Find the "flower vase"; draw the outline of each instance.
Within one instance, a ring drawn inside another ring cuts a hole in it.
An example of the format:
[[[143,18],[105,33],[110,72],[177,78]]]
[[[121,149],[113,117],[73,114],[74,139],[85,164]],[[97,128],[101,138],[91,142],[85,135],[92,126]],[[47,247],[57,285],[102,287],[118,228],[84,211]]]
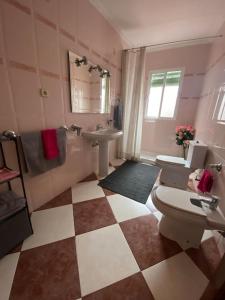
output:
[[[189,148],[187,144],[184,143],[182,146],[183,150],[183,157],[186,161],[187,156],[187,152],[188,148]]]

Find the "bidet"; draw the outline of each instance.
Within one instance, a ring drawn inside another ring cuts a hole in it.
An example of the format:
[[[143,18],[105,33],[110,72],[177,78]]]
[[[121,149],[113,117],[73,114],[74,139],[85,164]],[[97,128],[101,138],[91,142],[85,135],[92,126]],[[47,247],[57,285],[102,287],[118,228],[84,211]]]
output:
[[[179,244],[184,250],[191,247],[198,248],[201,243],[202,235],[203,237],[204,230],[218,230],[225,231],[225,216],[218,206],[218,197],[211,195],[208,198],[192,192],[160,185],[155,189],[151,193],[153,203],[156,207],[163,215],[158,225],[160,233],[164,236],[179,243]]]

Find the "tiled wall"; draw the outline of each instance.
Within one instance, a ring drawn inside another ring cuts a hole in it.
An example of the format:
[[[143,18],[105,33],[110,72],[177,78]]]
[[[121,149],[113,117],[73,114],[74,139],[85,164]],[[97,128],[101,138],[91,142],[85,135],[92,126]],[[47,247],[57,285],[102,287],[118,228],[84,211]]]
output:
[[[225,124],[218,123],[216,120],[213,120],[213,115],[216,104],[218,93],[220,87],[225,85],[225,24],[221,30],[224,38],[217,39],[214,43],[211,49],[203,87],[199,104],[196,121],[197,137],[202,140],[209,145],[210,149],[209,153],[208,162],[222,162],[225,166]],[[221,195],[221,207],[225,214],[225,168],[223,168],[223,171],[219,174],[215,172],[214,193]]]
[[[182,86],[181,96],[178,100],[178,105],[177,116],[175,120],[158,120],[151,122],[144,120],[143,126],[142,145],[142,151],[159,154],[176,155],[181,155],[182,151],[181,147],[177,146],[175,142],[175,127],[178,125],[189,124],[193,125],[195,118],[197,107],[201,92],[201,89],[204,78],[210,46],[209,44],[204,44],[200,45],[190,46],[147,53],[146,74],[148,80],[150,71],[153,71],[180,68],[184,69],[184,76]],[[147,86],[146,93],[146,99],[147,101],[148,90]]]
[[[222,162],[225,167],[225,124],[222,124],[215,121],[213,117],[213,113],[216,105],[219,88],[225,85],[225,22],[223,27],[222,27],[220,32],[223,36],[223,38],[217,39],[213,44],[211,49],[207,68],[204,83],[202,90],[199,104],[197,114],[195,126],[197,130],[197,137],[205,142],[209,147],[208,158],[206,164]],[[225,168],[224,166],[221,173],[214,171],[214,183],[212,192],[220,196],[221,199],[219,205],[225,215]],[[220,234],[215,233],[215,235],[218,247],[221,254],[225,254],[225,239]]]
[[[121,57],[122,42],[116,33],[103,17],[92,7],[88,0],[0,0],[0,105],[0,130],[12,129],[19,133],[27,131],[36,130],[75,123],[86,129],[94,128],[97,123],[105,124],[108,115],[75,114],[70,112],[70,104],[68,74],[67,51],[71,50],[80,55],[86,55],[88,59],[110,70],[112,75],[111,92],[112,100],[120,94]],[[97,156],[97,148],[93,149],[82,137],[75,137],[71,136],[68,140],[67,159],[65,165],[39,176],[32,178],[26,175],[26,188],[31,210],[38,207],[96,169],[98,163]],[[49,93],[49,98],[41,98],[38,91],[41,87],[47,89]],[[11,149],[9,149],[9,155],[11,155]]]

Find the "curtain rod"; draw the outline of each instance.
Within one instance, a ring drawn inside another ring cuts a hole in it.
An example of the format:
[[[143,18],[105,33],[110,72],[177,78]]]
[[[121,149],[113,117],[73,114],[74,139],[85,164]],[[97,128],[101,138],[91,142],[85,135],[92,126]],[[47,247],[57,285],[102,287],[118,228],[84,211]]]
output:
[[[181,40],[174,41],[162,43],[155,44],[151,44],[143,46],[130,48],[123,50],[125,51],[140,50],[142,48],[149,48],[159,46],[174,44],[178,43],[194,41],[201,40],[210,39],[214,39],[223,37],[223,35],[216,35],[212,36],[209,36],[197,38]]]

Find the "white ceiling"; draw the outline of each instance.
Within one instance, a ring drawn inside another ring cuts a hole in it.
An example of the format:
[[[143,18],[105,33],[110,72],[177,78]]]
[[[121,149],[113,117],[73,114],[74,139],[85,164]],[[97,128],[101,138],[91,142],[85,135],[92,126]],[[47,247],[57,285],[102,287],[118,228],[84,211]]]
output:
[[[225,21],[225,0],[140,0],[89,0],[112,25],[121,36],[128,44],[131,47],[141,46],[151,44],[155,44],[179,40],[198,38],[217,34],[219,30]]]

